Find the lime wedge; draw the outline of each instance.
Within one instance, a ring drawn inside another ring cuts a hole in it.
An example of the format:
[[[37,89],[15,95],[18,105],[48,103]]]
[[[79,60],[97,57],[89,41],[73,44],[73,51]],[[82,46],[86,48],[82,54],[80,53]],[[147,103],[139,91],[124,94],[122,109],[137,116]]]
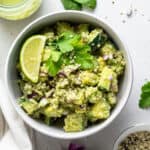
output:
[[[28,79],[34,83],[38,82],[39,73],[40,67],[41,62],[42,54],[44,47],[46,39],[46,37],[41,35],[36,35],[34,36],[33,36],[26,40],[21,50],[20,57],[20,62],[21,68],[24,74]]]

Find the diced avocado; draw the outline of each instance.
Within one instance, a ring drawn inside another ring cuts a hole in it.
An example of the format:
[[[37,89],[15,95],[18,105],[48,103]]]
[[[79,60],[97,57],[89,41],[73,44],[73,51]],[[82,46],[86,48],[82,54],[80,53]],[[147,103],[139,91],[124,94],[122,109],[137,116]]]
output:
[[[98,82],[99,77],[95,74],[91,72],[87,71],[82,71],[79,76],[79,78],[82,84],[85,85],[89,85],[93,86],[97,84]]]
[[[97,89],[97,87],[88,87],[87,86],[86,91],[85,93],[86,97],[90,103],[95,103],[99,102],[102,98],[102,92]]]
[[[117,76],[119,76],[123,74],[125,67],[125,66],[120,63],[116,64],[111,66],[111,67],[114,72],[116,72]]]
[[[104,57],[99,57],[98,60],[98,66],[99,64],[98,68],[99,72],[102,72],[103,69],[106,65],[106,63],[104,59],[102,58]]]
[[[107,94],[107,100],[111,106],[113,106],[117,103],[117,99],[116,94],[115,94],[111,92]]]
[[[65,97],[65,102],[69,104],[73,104],[74,102],[77,98],[77,94],[76,90],[70,89],[66,92]]]
[[[48,48],[47,48],[45,49],[44,50],[42,60],[43,61],[47,61],[49,59],[51,52],[52,51]]]
[[[117,51],[115,54],[114,52],[113,59],[108,60],[108,66],[109,64],[115,73],[116,71],[117,76],[121,76],[119,75],[123,74],[125,67],[125,63],[126,65],[125,61],[122,51]]]
[[[39,109],[38,104],[35,100],[31,99],[32,100],[23,100],[20,102],[20,106],[30,115],[31,115],[36,111]]]
[[[89,32],[89,24],[79,24],[77,27],[77,32],[80,33],[85,32]]]
[[[76,31],[78,34],[78,36],[79,34],[81,38],[79,42],[78,40],[78,43],[74,46],[78,45],[81,46],[79,45],[83,45],[83,43],[88,43],[89,38],[88,40],[89,34],[89,25],[87,24],[79,24],[76,29]]]
[[[63,113],[63,109],[61,108],[56,108],[50,105],[46,106],[48,107],[43,108],[43,114],[48,117],[61,117]]]
[[[57,83],[56,88],[61,89],[62,88],[66,88],[69,84],[69,82],[67,78],[63,78],[59,79],[59,81]]]
[[[75,107],[74,104],[68,103],[63,103],[62,106],[64,109],[63,115],[64,114],[67,112],[67,116],[70,112],[74,112],[75,111]],[[67,111],[66,112],[66,110],[67,110]]]
[[[61,104],[65,104],[66,102],[66,95],[68,92],[64,89],[59,89],[59,88],[55,90],[54,96],[58,99]]]
[[[88,24],[80,24],[80,25],[78,25],[77,30],[76,32],[79,33],[81,35],[81,40],[80,43],[84,42],[83,43],[88,43],[88,40],[90,40],[88,38],[89,37],[89,25]],[[79,43],[79,42],[78,43]],[[78,44],[79,45],[79,44]]]
[[[81,104],[83,105],[79,105],[75,106],[75,113],[76,113],[79,114],[77,113],[81,114],[85,114],[87,111],[87,105],[85,104]]]
[[[86,102],[85,95],[85,91],[81,89],[79,90],[78,90],[76,94],[76,99],[72,102],[77,105],[81,105],[85,103]]]
[[[63,22],[58,22],[56,26],[57,34],[60,35],[61,33],[68,32],[74,32],[73,26],[72,28],[71,25],[69,23]]]
[[[59,105],[59,100],[56,96],[55,98],[48,98],[48,101],[52,107],[57,109]]]
[[[29,95],[32,94],[33,86],[31,84],[27,83],[23,84],[23,85],[22,89],[23,87],[23,91],[25,95]]]
[[[65,76],[69,77],[70,74],[78,70],[80,66],[81,65],[76,64],[74,65],[68,65],[63,68],[60,72],[62,72]]]
[[[86,115],[81,114],[77,114],[73,113],[75,114],[69,114],[65,119],[65,123],[64,130],[67,132],[76,132],[84,130],[84,129],[87,125],[87,120],[85,116]]]
[[[94,51],[98,49],[103,46],[107,39],[107,38],[106,34],[104,34],[102,29],[98,28],[93,30],[92,30],[90,34],[89,35],[89,41],[88,42],[92,49],[92,51]]]
[[[109,117],[110,113],[110,108],[111,108],[109,104],[104,100],[101,100],[101,101],[93,105],[90,109],[88,113],[88,119],[93,122],[98,120],[101,119],[105,119]]]
[[[103,30],[101,28],[97,28],[93,30],[92,30],[89,35],[89,39],[88,43],[90,43],[100,34],[102,34]]]
[[[86,101],[85,97],[85,93],[84,90],[80,89],[79,90],[77,89],[78,90],[69,89],[65,96],[65,99],[66,103],[70,104],[81,105],[85,103]]]
[[[118,91],[118,83],[117,76],[114,72],[111,85],[111,91],[115,93],[119,92]]]
[[[102,56],[106,56],[111,57],[109,56],[113,57],[114,52],[116,52],[116,48],[115,47],[112,43],[108,42],[107,43],[106,42],[102,48],[101,47],[101,51],[100,51]]]
[[[90,42],[90,45],[92,49],[92,51],[96,51],[96,50],[101,48],[103,46],[107,39],[107,36],[104,34],[99,34],[92,40],[94,41]]]
[[[108,91],[110,90],[112,82],[114,72],[112,71],[113,70],[107,67],[105,67],[102,71],[98,86],[100,89]]]

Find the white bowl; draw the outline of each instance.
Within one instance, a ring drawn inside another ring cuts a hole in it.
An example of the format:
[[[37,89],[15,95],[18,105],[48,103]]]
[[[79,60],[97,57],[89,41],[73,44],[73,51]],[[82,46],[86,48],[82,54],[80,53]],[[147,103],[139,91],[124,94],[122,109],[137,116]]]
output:
[[[138,124],[140,125],[136,125],[128,128],[124,130],[121,134],[117,139],[114,145],[114,146],[113,150],[118,150],[118,147],[121,142],[129,135],[136,132],[145,131],[149,131],[150,133],[150,124]]]
[[[52,137],[64,139],[72,139],[85,137],[95,133],[101,130],[110,124],[117,116],[121,111],[125,105],[126,103],[131,90],[132,82],[133,78],[131,58],[130,58],[128,50],[126,46],[114,29],[112,29],[110,25],[106,24],[103,20],[97,17],[87,13],[76,11],[62,11],[64,12],[59,12],[51,13],[37,19],[31,23],[24,29],[21,32],[13,43],[8,55],[6,64],[5,69],[5,80],[11,101],[14,107],[23,120],[29,125],[33,128],[42,133]],[[121,81],[121,83],[119,89],[118,98],[118,102],[115,108],[112,112],[109,118],[101,123],[88,127],[88,128],[81,132],[73,133],[65,133],[62,128],[52,127],[48,126],[40,122],[33,119],[26,114],[20,107],[17,102],[17,100],[20,96],[21,95],[19,87],[17,83],[17,78],[16,65],[20,50],[21,45],[27,37],[31,35],[36,31],[43,27],[43,26],[50,25],[56,22],[61,20],[81,23],[85,23],[85,22],[95,26],[99,26],[103,28],[109,35],[111,37],[118,47],[120,49],[123,51],[125,58],[127,64],[126,65],[125,73]]]

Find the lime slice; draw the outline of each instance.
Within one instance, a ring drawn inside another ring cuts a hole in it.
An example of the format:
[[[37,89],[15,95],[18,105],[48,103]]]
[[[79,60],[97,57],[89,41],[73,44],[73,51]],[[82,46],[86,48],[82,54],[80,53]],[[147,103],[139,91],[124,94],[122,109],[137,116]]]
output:
[[[21,68],[25,76],[31,81],[35,83],[38,82],[39,73],[41,60],[42,56],[42,54],[44,47],[46,39],[46,37],[41,35],[36,35],[34,36],[33,36],[26,40],[21,50],[20,57],[20,62]]]

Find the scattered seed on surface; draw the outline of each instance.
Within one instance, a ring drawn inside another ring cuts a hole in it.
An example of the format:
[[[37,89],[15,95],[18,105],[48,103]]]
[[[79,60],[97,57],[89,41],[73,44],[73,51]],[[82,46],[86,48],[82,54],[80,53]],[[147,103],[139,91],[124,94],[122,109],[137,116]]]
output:
[[[124,20],[122,20],[122,23],[126,23],[126,21]]]
[[[133,13],[133,11],[131,7],[127,12],[126,16],[127,14],[127,17],[132,17]]]
[[[112,1],[112,4],[115,4],[115,1]]]
[[[123,15],[125,13],[121,12],[120,15]]]
[[[137,9],[135,7],[134,12],[137,12]]]
[[[144,16],[144,14],[140,14],[143,16]]]

